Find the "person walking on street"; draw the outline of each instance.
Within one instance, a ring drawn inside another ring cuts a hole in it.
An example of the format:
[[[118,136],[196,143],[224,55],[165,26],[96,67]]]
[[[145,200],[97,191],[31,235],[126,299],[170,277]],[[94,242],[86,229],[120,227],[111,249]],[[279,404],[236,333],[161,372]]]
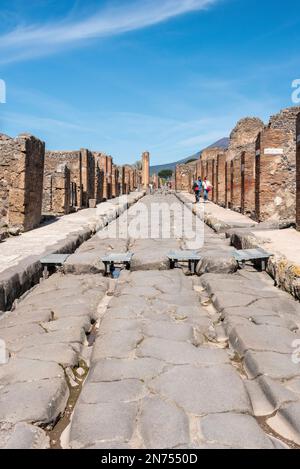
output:
[[[206,202],[208,201],[208,197],[210,190],[211,192],[212,186],[209,180],[205,176],[203,184],[204,196],[204,202]]]
[[[193,183],[193,188],[195,195],[195,203],[198,203],[200,199],[200,195],[202,190],[202,182],[201,177],[197,177],[199,178]]]

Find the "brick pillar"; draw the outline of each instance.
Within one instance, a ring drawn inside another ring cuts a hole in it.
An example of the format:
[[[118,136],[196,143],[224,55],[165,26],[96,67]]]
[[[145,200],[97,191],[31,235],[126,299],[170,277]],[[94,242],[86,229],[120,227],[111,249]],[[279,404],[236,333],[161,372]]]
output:
[[[255,217],[257,221],[264,221],[271,218],[276,219],[280,219],[280,206],[284,204],[284,198],[287,194],[280,196],[281,190],[289,176],[288,172],[283,165],[284,153],[284,149],[286,141],[286,135],[284,131],[277,129],[265,128],[258,136],[256,144],[256,166],[255,170],[256,174],[255,189]]]
[[[241,156],[239,153],[232,161],[232,187],[231,204],[231,208],[236,211],[241,211],[241,198],[242,200],[241,191]]]
[[[241,212],[246,215],[253,217],[255,214],[255,151],[243,151],[241,158]]]
[[[121,191],[122,195],[126,194],[126,179],[125,181],[126,175],[126,171],[125,166],[122,166],[121,171]]]
[[[102,167],[101,166],[101,154],[99,153],[94,153],[95,165],[95,192],[94,197],[96,200],[97,204],[102,202],[103,200],[103,192],[104,176],[104,172]]]
[[[52,177],[52,212],[56,214],[61,215],[68,214],[70,211],[70,187],[71,183],[70,178],[70,171],[66,165],[61,165],[57,170]]]
[[[108,198],[108,189],[107,182],[108,184],[107,175],[107,156],[102,154],[99,158],[99,163],[100,169],[103,173],[103,185],[102,194],[103,200],[107,200]]]
[[[212,183],[213,188],[212,189],[212,201],[215,203],[217,203],[218,188],[217,175],[217,161],[218,160],[214,159],[212,161]]]
[[[226,155],[224,154],[219,154],[217,157],[217,185],[216,183],[217,189],[217,202],[220,206],[225,207],[225,172]]]
[[[112,197],[112,165],[113,163],[112,158],[111,156],[107,156],[107,199],[111,199]]]
[[[296,135],[297,141],[296,162],[296,221],[297,229],[300,230],[300,114],[298,114],[297,121],[297,126]]]
[[[142,155],[142,180],[143,188],[146,189],[149,187],[150,179],[150,156],[149,152],[144,152]]]
[[[0,190],[1,194],[6,199],[1,199],[0,204],[2,218],[6,220],[10,226],[15,226],[20,228],[25,231],[32,229],[39,225],[42,211],[43,180],[45,149],[45,143],[30,135],[23,134],[14,139],[0,140]]]
[[[231,161],[229,160],[226,161],[225,180],[225,190],[226,202],[225,206],[229,208],[230,208],[231,204]]]
[[[81,149],[82,161],[82,203],[83,207],[89,207],[89,200],[94,198],[95,194],[95,160],[93,154],[89,150],[85,149]]]

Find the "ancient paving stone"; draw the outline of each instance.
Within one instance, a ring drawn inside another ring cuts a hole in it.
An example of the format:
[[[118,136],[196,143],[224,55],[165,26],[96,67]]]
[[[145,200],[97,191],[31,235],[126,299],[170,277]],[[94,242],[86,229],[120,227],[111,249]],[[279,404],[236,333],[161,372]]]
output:
[[[38,381],[43,379],[60,378],[64,377],[64,372],[62,368],[58,364],[50,362],[45,361],[21,359],[15,358],[11,358],[7,364],[0,366],[0,379],[1,385],[5,385],[17,383],[26,382]]]
[[[214,365],[229,362],[229,358],[225,351],[220,349],[198,348],[188,343],[181,342],[156,338],[146,338],[137,349],[137,356],[142,357],[149,357],[158,359],[166,362],[167,363],[180,365],[186,364]]]
[[[247,415],[228,413],[221,413],[219,414],[209,415],[200,419],[199,422],[199,435],[200,439],[205,441],[210,444],[228,446],[232,448],[253,449],[273,449],[274,447],[271,441],[261,429],[253,417]]]
[[[89,374],[89,382],[107,381],[111,381],[127,379],[137,379],[146,381],[160,374],[165,365],[164,362],[151,358],[137,358],[132,360],[124,359],[109,359],[105,360],[103,359],[96,362],[92,367]]]
[[[15,353],[32,346],[33,343],[35,347],[42,347],[46,345],[57,344],[62,344],[83,343],[85,339],[85,334],[83,329],[72,328],[62,331],[58,331],[40,334],[34,336],[22,338],[21,339],[17,338],[14,340],[10,340],[6,342],[8,350]]]
[[[227,412],[251,412],[251,405],[242,381],[232,367],[225,365],[215,365],[207,368],[187,365],[185,366],[175,367],[151,382],[151,388],[162,396],[173,401],[187,412],[193,413],[197,415],[205,415],[210,413]]]
[[[259,326],[251,325],[247,326],[236,326],[231,332],[229,338],[230,342],[233,347],[240,355],[244,355],[246,351],[250,350],[263,351],[271,351],[286,354],[290,353],[292,355],[294,350],[292,345],[295,340],[300,338],[300,336],[286,329],[277,327],[264,325]]]
[[[5,328],[15,327],[18,322],[25,326],[30,324],[44,322],[49,322],[51,319],[51,308],[46,308],[34,310],[30,307],[18,307],[18,309],[11,312],[4,314],[2,318],[0,315],[0,329]]]
[[[21,421],[44,423],[53,422],[56,418],[64,409],[69,396],[69,391],[66,382],[64,378],[52,378],[52,379],[30,382],[10,384],[1,389],[0,400],[0,421],[5,421],[11,423],[17,423]]]
[[[249,378],[254,378],[260,375],[264,375],[276,379],[288,379],[300,375],[300,364],[295,364],[291,359],[291,355],[273,352],[263,352],[249,351],[245,353],[244,362],[245,369]]]
[[[59,343],[55,344],[47,344],[40,346],[31,346],[24,348],[16,354],[18,358],[23,358],[35,360],[39,360],[43,362],[55,362],[65,367],[70,366],[72,367],[76,365],[78,361],[79,353],[80,352],[76,351],[74,346],[70,346],[66,344]]]
[[[199,276],[209,272],[212,273],[232,273],[236,271],[238,267],[237,263],[234,257],[228,253],[220,251],[207,251],[206,249],[202,256],[201,251],[200,253],[202,258],[198,263],[196,268],[196,272]]]
[[[166,402],[155,396],[153,397],[144,399],[139,420],[139,428],[146,448],[152,449],[159,449],[170,448],[189,443],[189,422],[187,416],[182,410],[172,403]]]
[[[114,358],[129,358],[134,352],[138,344],[143,338],[143,336],[137,332],[127,331],[122,331],[118,332],[113,332],[104,336],[100,334],[97,338],[93,349],[92,360],[94,362],[100,359],[109,357]]]
[[[284,382],[285,387],[290,390],[298,394],[300,394],[300,378],[295,378],[288,381]]]
[[[134,252],[135,254],[132,261],[132,271],[141,270],[169,270],[169,263],[167,255],[170,250],[176,250],[180,249],[180,243],[175,239],[166,239],[168,240],[160,239],[136,239],[130,246],[130,250]]]
[[[0,331],[0,338],[8,343],[12,341],[21,340],[32,336],[39,335],[44,333],[44,330],[37,324],[19,324],[13,327],[1,328]]]
[[[59,319],[46,322],[42,322],[41,325],[43,329],[49,332],[60,331],[68,329],[75,329],[79,330],[82,329],[87,332],[91,327],[91,322],[88,316],[78,317],[74,317],[66,317]]]
[[[277,412],[275,416],[267,420],[267,424],[274,430],[279,434],[290,440],[295,442],[300,446],[300,402],[288,404],[283,407]]]
[[[111,316],[106,314],[104,318],[102,319],[101,324],[101,335],[106,335],[104,334],[115,332],[130,331],[134,331],[138,333],[142,333],[143,323],[141,319],[134,319],[126,317],[122,319],[116,319],[112,320]]]
[[[112,382],[88,382],[85,386],[80,397],[80,401],[86,404],[106,403],[117,402],[131,402],[139,400],[145,397],[147,391],[141,381],[133,379],[127,379],[129,380],[124,380]]]
[[[146,322],[142,329],[143,335],[150,337],[160,338],[178,341],[189,341],[193,340],[194,335],[193,328],[188,324],[181,324],[171,323],[164,321],[157,321],[155,322]]]
[[[298,396],[284,387],[281,383],[275,381],[267,377],[262,376],[252,381],[246,381],[245,384],[249,394],[252,404],[255,417],[256,416],[263,416],[270,415],[285,403],[288,402],[294,402],[298,400]]]
[[[43,430],[33,425],[30,425],[24,422],[20,422],[22,423],[17,423],[12,431],[10,436],[8,440],[3,448],[6,449],[50,449],[50,443],[49,438]]]
[[[74,449],[91,445],[96,441],[107,441],[109,447],[109,442],[118,441],[126,441],[130,440],[133,434],[135,426],[135,421],[137,413],[137,406],[133,403],[117,403],[96,404],[82,404],[78,406],[74,415],[71,428],[70,441],[70,447]]]

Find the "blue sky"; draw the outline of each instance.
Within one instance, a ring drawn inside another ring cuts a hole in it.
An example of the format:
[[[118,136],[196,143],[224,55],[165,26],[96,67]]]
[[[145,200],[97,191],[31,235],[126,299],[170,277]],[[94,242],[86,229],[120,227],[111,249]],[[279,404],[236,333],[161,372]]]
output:
[[[292,81],[300,77],[300,29],[299,0],[175,0],[0,0],[0,79],[5,80],[7,88],[7,103],[0,105],[0,132],[13,136],[24,131],[30,132],[44,140],[49,149],[76,149],[82,147],[108,152],[118,163],[135,162],[144,150],[149,150],[154,164],[170,162],[192,154],[228,134],[238,119],[248,115],[258,116],[267,121],[271,114],[291,105]]]

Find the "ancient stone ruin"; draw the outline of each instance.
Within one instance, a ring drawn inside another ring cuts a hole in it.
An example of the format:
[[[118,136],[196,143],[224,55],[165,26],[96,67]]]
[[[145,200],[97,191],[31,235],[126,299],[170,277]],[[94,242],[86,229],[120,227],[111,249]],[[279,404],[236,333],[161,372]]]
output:
[[[101,152],[92,152],[86,148],[75,151],[45,151],[45,144],[31,135],[23,134],[14,139],[0,133],[0,212],[1,218],[0,237],[5,238],[9,233],[16,234],[20,231],[27,231],[37,227],[40,223],[43,215],[52,215],[59,216],[85,208],[94,208],[97,204],[123,194],[128,194],[142,185],[142,172],[133,166],[119,167],[113,163],[113,158]],[[145,184],[149,184],[149,174],[150,154],[146,152],[143,156],[144,165],[143,170]]]
[[[281,221],[287,225],[295,223],[296,215],[296,189],[296,146],[299,154],[299,138],[296,142],[296,120],[298,124],[297,134],[299,137],[299,119],[300,107],[294,107],[283,110],[270,118],[267,126],[258,118],[249,118],[241,119],[231,133],[228,149],[212,148],[203,151],[200,159],[196,165],[196,173],[203,178],[207,177],[212,184],[213,188],[210,196],[212,201],[218,204],[249,216],[257,221]],[[193,172],[188,164],[176,166],[176,190],[191,191]]]
[[[4,135],[0,135],[0,204],[1,222],[9,227],[13,227],[23,231],[27,231],[32,229],[39,225],[41,217],[43,186],[43,179],[45,148],[45,144],[31,135],[26,134],[22,134],[14,139]]]

